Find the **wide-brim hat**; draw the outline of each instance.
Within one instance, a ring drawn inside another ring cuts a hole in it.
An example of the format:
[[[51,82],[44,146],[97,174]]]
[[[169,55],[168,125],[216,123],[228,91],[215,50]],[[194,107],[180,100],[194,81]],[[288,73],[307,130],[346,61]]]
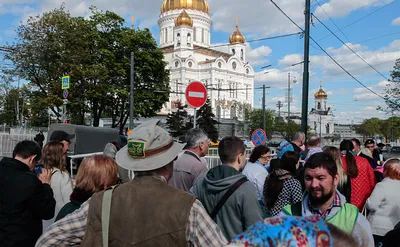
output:
[[[132,130],[128,137],[128,142],[116,155],[116,161],[118,165],[126,169],[136,171],[149,171],[158,169],[167,165],[174,160],[184,147],[186,145],[175,142],[168,132],[158,125],[160,121],[158,120],[152,120],[145,122],[136,128]]]

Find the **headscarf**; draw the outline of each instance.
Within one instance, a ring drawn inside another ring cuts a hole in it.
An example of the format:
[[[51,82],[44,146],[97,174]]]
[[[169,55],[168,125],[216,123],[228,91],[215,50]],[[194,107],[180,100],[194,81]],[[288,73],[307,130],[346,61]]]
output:
[[[249,227],[246,231],[232,239],[231,243],[227,246],[235,246],[274,247],[272,246],[281,247],[333,247],[333,239],[326,223],[317,216],[302,217],[292,216],[286,216],[284,217],[279,217],[267,218]]]

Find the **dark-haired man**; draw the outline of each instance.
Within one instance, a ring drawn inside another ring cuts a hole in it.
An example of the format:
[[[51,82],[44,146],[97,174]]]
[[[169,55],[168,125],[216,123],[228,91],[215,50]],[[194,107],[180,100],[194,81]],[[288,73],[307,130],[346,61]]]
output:
[[[359,140],[355,138],[351,139],[351,140],[354,146],[354,150],[353,150],[357,156],[363,157],[363,158],[367,159],[373,169],[375,169],[376,168],[378,164],[377,163],[374,159],[367,155],[362,152],[361,148],[361,144]]]
[[[246,164],[246,156],[244,143],[240,138],[232,136],[223,138],[220,142],[218,148],[219,155],[222,165],[212,168],[204,175],[199,178],[191,189],[190,192],[196,196],[202,203],[207,211],[210,215],[220,227],[226,238],[229,240],[242,232],[250,226],[262,219],[261,212],[257,198],[257,192],[255,187],[241,172],[244,168]]]
[[[42,233],[42,220],[46,220],[51,219],[54,215],[56,201],[53,197],[53,192],[50,186],[51,173],[47,169],[42,169],[42,173],[36,176],[32,171],[39,160],[41,156],[41,148],[35,141],[22,141],[17,144],[13,152],[13,158],[3,158],[0,162],[0,242],[2,247],[19,247],[17,246],[26,247],[34,246],[36,241]]]
[[[328,153],[318,153],[311,156],[305,164],[304,169],[304,176],[306,192],[301,203],[286,206],[283,210],[283,214],[301,216],[318,215],[325,220],[351,235],[356,239],[360,246],[374,247],[374,242],[370,226],[366,218],[360,214],[357,207],[351,204],[347,203],[345,197],[336,190],[338,184],[339,178],[335,161]]]
[[[364,144],[365,148],[369,150],[371,152],[372,156],[372,157],[378,165],[382,165],[383,163],[383,157],[382,153],[380,149],[376,147],[375,142],[373,139],[367,139]]]

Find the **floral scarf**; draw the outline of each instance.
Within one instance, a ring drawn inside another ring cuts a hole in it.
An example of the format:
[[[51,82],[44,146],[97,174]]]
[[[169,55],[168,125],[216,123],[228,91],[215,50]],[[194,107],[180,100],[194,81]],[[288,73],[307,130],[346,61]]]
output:
[[[317,216],[302,217],[288,216],[286,217],[274,217],[265,219],[249,227],[246,231],[232,239],[231,243],[227,246],[232,246],[273,247],[333,247],[333,239],[326,223]]]

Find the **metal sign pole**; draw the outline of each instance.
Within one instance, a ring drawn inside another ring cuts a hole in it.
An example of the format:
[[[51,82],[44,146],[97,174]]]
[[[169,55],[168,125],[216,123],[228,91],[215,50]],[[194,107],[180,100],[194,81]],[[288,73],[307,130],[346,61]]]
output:
[[[196,114],[197,116],[197,111],[195,107],[194,109],[194,124],[193,128],[196,128],[196,121],[197,117]]]

